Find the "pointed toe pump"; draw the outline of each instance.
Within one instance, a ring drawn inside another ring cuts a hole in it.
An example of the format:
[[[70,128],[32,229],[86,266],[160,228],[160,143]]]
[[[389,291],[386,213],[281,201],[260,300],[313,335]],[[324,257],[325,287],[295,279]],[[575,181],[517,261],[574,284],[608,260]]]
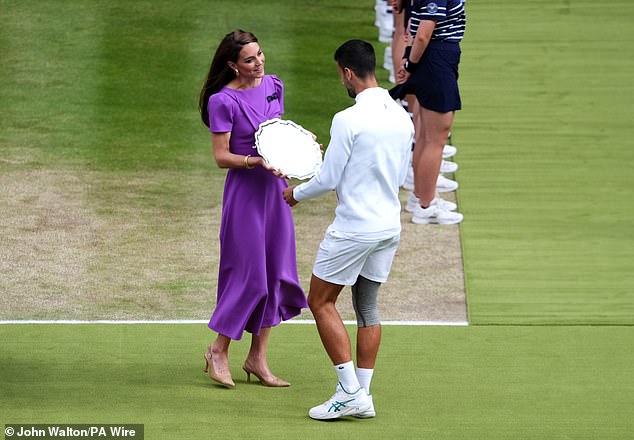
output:
[[[254,370],[250,368],[245,364],[242,368],[245,372],[247,376],[247,382],[251,382],[251,374],[257,377],[262,385],[269,387],[289,387],[291,384],[273,375],[269,377],[264,377],[260,374]]]

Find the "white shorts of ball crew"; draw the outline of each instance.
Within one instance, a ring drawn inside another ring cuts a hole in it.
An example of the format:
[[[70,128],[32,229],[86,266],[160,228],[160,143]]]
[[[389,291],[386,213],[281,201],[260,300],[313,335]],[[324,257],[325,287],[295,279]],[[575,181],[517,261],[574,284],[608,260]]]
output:
[[[327,232],[319,247],[313,269],[313,274],[320,279],[337,285],[352,285],[356,282],[359,275],[376,282],[383,283],[387,280],[400,238],[400,234],[377,242],[363,242],[334,236],[331,232]]]

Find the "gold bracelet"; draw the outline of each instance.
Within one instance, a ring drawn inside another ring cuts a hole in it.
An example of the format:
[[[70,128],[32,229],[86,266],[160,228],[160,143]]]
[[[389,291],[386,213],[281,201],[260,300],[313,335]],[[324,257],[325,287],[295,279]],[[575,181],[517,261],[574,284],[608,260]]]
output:
[[[250,169],[254,168],[254,166],[250,166],[248,160],[251,156],[252,155],[247,155],[244,160],[245,164],[245,168]]]

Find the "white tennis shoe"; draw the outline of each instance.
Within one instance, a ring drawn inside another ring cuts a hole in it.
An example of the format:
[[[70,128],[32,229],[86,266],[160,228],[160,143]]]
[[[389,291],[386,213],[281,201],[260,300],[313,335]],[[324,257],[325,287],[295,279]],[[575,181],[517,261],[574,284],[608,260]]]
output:
[[[372,395],[368,395],[371,404],[370,408],[363,412],[354,415],[354,417],[361,418],[372,418],[376,416],[376,414],[373,403],[373,397]]]
[[[455,211],[457,208],[457,204],[447,200],[441,198],[437,192],[434,202],[441,208],[448,211]],[[405,209],[408,212],[412,213],[415,211],[416,207],[420,206],[420,202],[413,192],[409,194]]]
[[[434,199],[428,208],[423,208],[419,206],[414,210],[414,214],[411,221],[416,224],[459,224],[463,219],[463,215],[460,213],[452,212],[441,208],[436,201],[438,199]]]
[[[361,387],[353,393],[349,393],[344,390],[339,382],[335,394],[328,400],[322,404],[312,408],[309,411],[309,416],[314,419],[319,420],[327,420],[334,419],[345,416],[354,416],[363,414],[373,408],[373,403],[364,388]]]
[[[415,208],[420,205],[419,200],[412,191],[408,197],[407,202],[405,207],[405,211],[410,212],[414,212]]]
[[[440,173],[454,173],[456,172],[458,168],[458,164],[455,162],[443,160],[442,159],[440,169]]]
[[[391,46],[388,45],[385,49],[384,53],[383,68],[388,71],[393,70],[392,50]]]
[[[458,183],[439,174],[437,179],[436,190],[438,192],[450,192],[454,191],[459,187]]]
[[[394,30],[393,20],[392,7],[385,2],[377,2],[375,8],[375,24],[379,29],[379,41],[383,43],[391,43]]]
[[[454,145],[445,144],[444,146],[442,155],[444,159],[447,159],[452,157],[457,153],[457,149]]]

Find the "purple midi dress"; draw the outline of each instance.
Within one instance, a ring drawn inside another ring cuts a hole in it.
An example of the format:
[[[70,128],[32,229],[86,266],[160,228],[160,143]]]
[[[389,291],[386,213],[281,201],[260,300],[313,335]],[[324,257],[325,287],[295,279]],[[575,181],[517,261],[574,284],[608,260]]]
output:
[[[287,183],[261,167],[250,169],[228,169],[225,181],[220,232],[220,258],[218,280],[217,304],[208,326],[216,332],[239,341],[245,331],[258,335],[261,328],[274,326],[297,315],[307,306],[306,297],[299,283],[297,269],[294,226],[290,207],[283,201],[282,192]],[[282,81],[272,75],[265,75],[260,85],[249,90],[236,90],[225,88],[209,98],[210,132],[230,132],[230,151],[236,154],[258,156],[254,136],[260,123],[280,116],[284,110]]]

